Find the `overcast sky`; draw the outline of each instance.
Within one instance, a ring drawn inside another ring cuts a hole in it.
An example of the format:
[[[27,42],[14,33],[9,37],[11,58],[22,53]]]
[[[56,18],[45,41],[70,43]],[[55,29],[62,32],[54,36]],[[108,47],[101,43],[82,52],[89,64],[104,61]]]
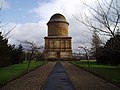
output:
[[[5,23],[9,22],[9,26],[12,28],[13,26],[17,25],[15,29],[13,30],[12,34],[13,34],[9,39],[9,43],[14,44],[18,44],[20,43],[16,40],[31,40],[39,44],[44,45],[44,37],[47,36],[47,26],[46,24],[49,20],[52,15],[56,13],[60,13],[64,15],[69,23],[69,36],[73,37],[72,38],[72,43],[74,47],[78,47],[80,44],[80,42],[85,43],[87,42],[88,43],[90,42],[89,30],[86,29],[81,23],[76,20],[73,16],[75,16],[79,18],[80,14],[87,13],[89,16],[88,9],[83,3],[84,2],[93,7],[94,7],[95,3],[95,0],[1,0],[0,1],[4,2],[3,3],[2,11],[0,11],[2,22]],[[3,30],[2,31],[3,33]]]

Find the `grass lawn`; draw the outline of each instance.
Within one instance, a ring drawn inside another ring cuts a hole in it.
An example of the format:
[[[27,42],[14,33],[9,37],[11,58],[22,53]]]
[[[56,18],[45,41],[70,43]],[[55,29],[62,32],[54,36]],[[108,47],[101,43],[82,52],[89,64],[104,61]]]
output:
[[[27,69],[28,63],[29,62],[25,62],[21,64],[17,64],[2,68],[0,68],[0,85],[1,85],[16,77],[21,75],[25,73]],[[34,69],[35,68],[44,64],[46,63],[43,61],[31,61],[30,70]]]
[[[106,78],[107,79],[111,80],[115,82],[120,83],[120,65],[119,67],[115,66],[112,66],[99,64],[94,61],[90,61],[90,66],[91,68],[89,69],[96,73]],[[72,61],[71,63],[76,65],[79,66],[83,67],[87,69],[88,69],[88,66],[87,61]]]

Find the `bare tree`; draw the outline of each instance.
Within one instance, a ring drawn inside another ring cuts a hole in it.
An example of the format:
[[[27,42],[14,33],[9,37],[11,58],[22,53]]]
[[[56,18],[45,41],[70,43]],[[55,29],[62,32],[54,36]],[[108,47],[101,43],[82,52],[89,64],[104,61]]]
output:
[[[85,58],[86,58],[89,70],[90,70],[91,66],[90,68],[90,64],[89,59],[90,51],[86,46],[81,46],[77,48],[82,49],[83,49],[85,53]]]
[[[16,25],[15,25],[11,28],[10,26],[10,28],[6,30],[5,27],[7,27],[9,24],[9,22],[5,23],[3,23],[3,21],[1,13],[0,13],[0,32],[1,32],[3,37],[8,39],[9,38],[13,35],[11,33],[16,27]],[[2,8],[4,3],[2,2],[0,2],[0,12],[2,11]]]
[[[32,60],[34,59],[34,55],[36,51],[38,51],[43,48],[43,46],[39,46],[32,41],[31,41],[25,40],[27,41],[18,41],[21,42],[23,44],[23,48],[28,52],[30,52],[31,56],[30,54],[31,58],[29,60],[27,70],[28,73],[29,71],[29,69],[31,61]]]
[[[116,35],[117,29],[120,28],[119,26],[120,24],[120,6],[118,2],[118,0],[112,0],[109,2],[108,2],[105,0],[102,3],[102,4],[98,1],[100,0],[97,0],[96,4],[97,8],[94,8],[84,3],[85,6],[87,6],[89,11],[92,16],[87,16],[86,14],[84,15],[85,19],[83,20],[82,18],[78,19],[76,16],[75,18],[80,22],[86,26],[92,29],[93,30],[97,30],[95,31],[101,35],[104,35],[116,38],[116,42],[120,45],[120,41],[118,39],[117,41]]]

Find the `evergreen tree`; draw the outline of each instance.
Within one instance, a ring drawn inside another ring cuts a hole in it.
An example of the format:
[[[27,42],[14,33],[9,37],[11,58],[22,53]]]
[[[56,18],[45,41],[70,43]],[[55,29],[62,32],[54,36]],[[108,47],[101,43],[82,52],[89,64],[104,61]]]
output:
[[[119,65],[120,63],[120,46],[117,42],[116,40],[120,41],[120,35],[116,35],[114,38],[110,38],[110,40],[108,40],[106,44],[102,50],[102,54],[96,59],[101,63],[113,65]]]
[[[24,58],[24,54],[22,45],[20,44],[17,49],[16,47],[15,49],[14,45],[13,48],[11,58],[12,64],[18,64],[23,62]]]
[[[1,31],[0,34],[0,67],[4,67],[8,66],[12,64],[15,64],[22,63],[24,59],[24,55],[23,48],[21,44],[17,47],[19,48],[15,48],[15,45],[8,45],[8,40],[3,37]]]
[[[12,50],[8,44],[7,45],[8,41],[7,39],[3,39],[5,38],[1,35],[2,33],[0,31],[0,67],[8,66],[10,63],[9,64],[10,60],[9,62],[11,56],[11,52]]]

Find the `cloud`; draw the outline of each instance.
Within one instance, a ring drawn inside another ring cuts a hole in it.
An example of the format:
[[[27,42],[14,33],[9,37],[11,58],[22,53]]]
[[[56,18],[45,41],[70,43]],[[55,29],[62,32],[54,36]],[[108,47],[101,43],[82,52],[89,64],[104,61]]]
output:
[[[10,8],[10,5],[8,1],[6,0],[0,0],[0,7],[2,7],[2,9],[6,9]]]
[[[94,5],[93,0],[62,0],[51,0],[48,2],[42,2],[37,5],[39,6],[34,7],[32,11],[31,12],[36,14],[40,19],[41,20],[37,23],[32,23],[18,24],[14,31],[14,35],[9,39],[9,43],[18,43],[17,40],[31,40],[37,43],[44,45],[44,37],[47,36],[47,26],[46,24],[49,20],[52,15],[56,13],[60,13],[64,15],[69,23],[69,36],[73,37],[72,38],[73,43],[73,47],[75,47],[75,48],[79,46],[81,42],[84,44],[89,43],[91,38],[89,31],[79,22],[73,17],[73,15],[79,18],[80,14],[81,13],[85,13],[86,11],[89,15],[88,10],[83,3],[84,2],[90,5]]]
[[[86,12],[87,14],[88,10],[83,3],[84,2],[90,5],[90,4],[92,5],[93,4],[93,0],[87,0],[87,2],[84,0],[73,0],[75,1],[69,0],[52,0],[52,1],[45,3],[47,2],[39,3],[38,7],[34,8],[33,11],[35,13],[41,18],[45,20],[46,22],[47,23],[52,15],[56,13],[60,13],[64,15],[69,23],[70,24],[69,27],[69,34],[71,35],[68,35],[73,37],[73,44],[75,45],[79,43],[80,42],[76,42],[79,41],[83,42],[84,40],[84,43],[87,42],[88,37],[89,38],[90,38],[88,34],[88,33],[85,32],[86,28],[79,22],[76,20],[75,19],[73,16],[73,15],[77,17],[79,17],[80,13],[84,13]],[[85,33],[86,37],[84,35]],[[87,39],[86,38],[87,36]]]
[[[50,0],[52,1],[48,2],[39,3],[38,7],[34,8],[33,11],[34,12],[38,15],[43,19],[49,20],[48,19],[55,13],[59,13],[64,14],[68,18],[72,17],[73,14],[77,14],[78,12],[82,12],[87,11],[84,9],[86,9],[83,4],[84,1],[86,4],[85,0],[73,0],[75,1],[69,0]],[[92,3],[93,0],[87,0],[88,5],[89,4]]]
[[[9,43],[15,44],[19,44],[20,42],[17,41],[22,41],[29,40],[34,42],[40,45],[43,45],[44,43],[44,37],[46,33],[44,32],[46,31],[42,29],[47,27],[44,27],[42,24],[38,23],[27,23],[25,24],[18,24],[15,29],[14,29],[12,34],[14,35],[9,39]]]

